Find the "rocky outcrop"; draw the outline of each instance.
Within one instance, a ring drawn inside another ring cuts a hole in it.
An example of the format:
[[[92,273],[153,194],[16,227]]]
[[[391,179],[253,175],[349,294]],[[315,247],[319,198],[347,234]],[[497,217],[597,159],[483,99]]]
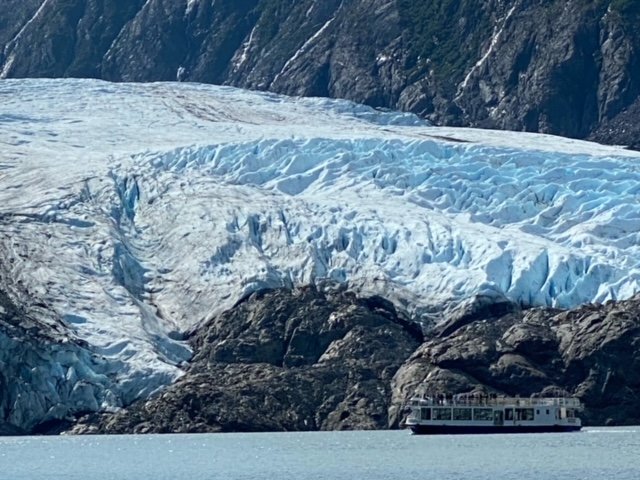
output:
[[[560,389],[581,399],[586,407],[582,417],[585,423],[591,425],[614,424],[637,424],[640,420],[640,296],[628,301],[612,302],[605,305],[587,305],[577,309],[563,312],[549,309],[535,309],[522,312],[514,311],[498,319],[477,321],[459,328],[443,338],[433,338],[424,343],[399,370],[394,379],[392,405],[402,404],[417,391],[468,392],[478,390],[514,395],[528,396]],[[401,419],[400,412],[391,412],[391,422],[397,424]]]
[[[12,0],[5,2],[0,27],[0,72],[2,77],[51,76],[97,77],[119,81],[181,80],[224,84],[289,94],[345,98],[375,106],[413,111],[437,123],[542,132],[636,146],[637,108],[632,108],[640,92],[640,39],[636,32],[640,11],[637,2],[618,0],[579,1],[502,0],[413,2],[406,0],[240,0],[134,0],[120,6],[104,0]]]
[[[640,297],[627,301],[581,307],[571,311],[547,309],[521,310],[501,302],[491,308],[483,297],[462,307],[456,318],[469,320],[447,325],[446,331],[432,331],[422,345],[420,332],[403,320],[389,303],[380,298],[360,299],[346,292],[322,293],[313,288],[291,291],[279,290],[254,294],[232,310],[212,320],[190,338],[196,355],[185,377],[149,400],[138,402],[115,414],[87,415],[70,431],[77,433],[125,433],[314,430],[398,428],[405,413],[403,407],[412,395],[425,391],[457,393],[479,391],[527,397],[560,391],[579,397],[587,407],[581,417],[586,425],[640,423]]]
[[[83,433],[92,432],[111,433],[318,430],[372,429],[387,428],[391,379],[404,360],[418,347],[422,338],[420,331],[402,319],[390,303],[378,298],[360,299],[346,292],[322,293],[312,287],[295,291],[277,290],[253,294],[230,311],[214,319],[190,337],[195,354],[189,370],[184,377],[148,401],[141,401],[114,415],[88,416],[72,431]]]
[[[601,143],[623,145],[631,149],[640,150],[640,99],[637,99],[633,104],[616,115],[612,118],[604,121],[590,134],[590,139]]]

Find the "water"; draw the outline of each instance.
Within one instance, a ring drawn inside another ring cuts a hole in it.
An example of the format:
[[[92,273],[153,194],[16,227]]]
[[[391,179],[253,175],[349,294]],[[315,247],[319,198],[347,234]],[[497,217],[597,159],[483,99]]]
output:
[[[494,435],[478,436],[412,436],[406,431],[181,435],[46,437],[0,438],[0,480],[6,480],[125,480],[186,480],[239,479],[284,480],[437,479],[574,480],[603,479],[640,480],[640,427],[624,428],[595,428],[569,434]]]

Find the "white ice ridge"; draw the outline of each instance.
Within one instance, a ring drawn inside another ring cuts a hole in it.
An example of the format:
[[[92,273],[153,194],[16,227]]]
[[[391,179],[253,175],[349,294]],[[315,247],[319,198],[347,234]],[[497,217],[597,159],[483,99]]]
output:
[[[0,81],[0,193],[1,247],[14,280],[24,285],[31,297],[43,299],[97,354],[122,364],[116,386],[124,399],[132,399],[181,374],[179,363],[190,355],[180,335],[258,289],[332,281],[348,283],[354,289],[389,297],[417,314],[453,304],[478,293],[502,295],[526,305],[574,306],[586,302],[629,297],[640,289],[640,154],[621,149],[543,135],[432,127],[409,114],[378,111],[344,101],[290,98],[223,87],[188,84],[113,84],[97,81],[61,80]]]

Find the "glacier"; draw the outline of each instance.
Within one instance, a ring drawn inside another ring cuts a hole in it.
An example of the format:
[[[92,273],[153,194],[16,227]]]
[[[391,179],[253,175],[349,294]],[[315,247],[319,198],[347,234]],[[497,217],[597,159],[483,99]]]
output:
[[[96,358],[86,379],[99,378],[105,394],[96,408],[116,407],[145,396],[179,377],[191,353],[185,339],[191,330],[256,291],[266,288],[341,284],[362,294],[383,295],[416,320],[430,326],[442,321],[448,310],[478,294],[506,298],[527,306],[573,307],[585,303],[628,298],[640,290],[640,154],[625,149],[536,134],[435,127],[411,114],[377,110],[345,101],[288,97],[218,86],[174,83],[116,84],[93,80],[30,80],[0,81],[0,222],[0,285],[18,303],[46,305],[74,338],[85,343]]]

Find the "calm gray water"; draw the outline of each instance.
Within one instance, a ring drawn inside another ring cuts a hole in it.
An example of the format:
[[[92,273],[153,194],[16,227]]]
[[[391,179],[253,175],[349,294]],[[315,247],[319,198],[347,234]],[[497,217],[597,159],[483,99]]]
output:
[[[406,431],[245,434],[51,437],[0,438],[0,479],[5,480],[88,480],[152,479],[157,480],[264,479],[268,480],[335,479],[405,479],[463,479],[572,480],[603,479],[640,480],[640,427],[587,429],[581,433],[559,434],[461,436],[413,436]]]

